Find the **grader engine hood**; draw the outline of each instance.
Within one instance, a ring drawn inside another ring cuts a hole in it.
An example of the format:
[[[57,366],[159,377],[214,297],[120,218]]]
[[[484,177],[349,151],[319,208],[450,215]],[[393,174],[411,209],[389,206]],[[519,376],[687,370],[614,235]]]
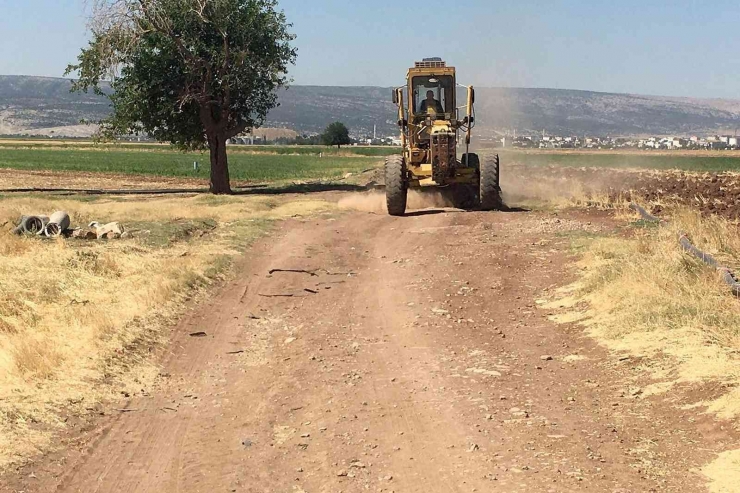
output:
[[[449,121],[435,121],[430,131],[430,147],[431,161],[434,181],[438,183],[446,183],[449,178],[453,175],[456,163],[456,133]]]

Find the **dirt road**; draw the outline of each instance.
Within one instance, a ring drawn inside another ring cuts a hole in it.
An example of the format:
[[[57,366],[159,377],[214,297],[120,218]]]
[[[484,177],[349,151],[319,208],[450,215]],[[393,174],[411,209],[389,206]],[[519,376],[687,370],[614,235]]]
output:
[[[114,411],[67,451],[25,468],[2,491],[49,492],[488,492],[588,492],[705,491],[704,480],[695,470],[726,448],[728,437],[721,424],[693,411],[682,411],[658,398],[637,398],[629,393],[625,379],[639,362],[608,354],[574,326],[555,325],[536,303],[570,280],[570,234],[614,228],[613,220],[601,213],[471,213],[432,211],[401,218],[355,212],[328,219],[285,222],[274,235],[257,245],[240,267],[240,276],[178,325],[157,392],[125,402],[126,412]]]

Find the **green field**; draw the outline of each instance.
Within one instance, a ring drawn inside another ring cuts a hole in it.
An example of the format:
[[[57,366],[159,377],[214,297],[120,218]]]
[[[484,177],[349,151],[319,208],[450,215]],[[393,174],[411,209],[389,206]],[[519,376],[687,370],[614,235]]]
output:
[[[390,155],[401,153],[400,147],[377,147],[347,146],[340,149],[336,148],[330,148],[323,146],[232,146],[229,151],[238,153],[243,152],[272,153],[283,155],[353,155],[371,157],[384,157]]]
[[[242,145],[230,145],[228,149],[230,153],[297,155],[310,155],[382,157],[400,152],[400,148],[395,147],[371,146],[346,146],[341,148],[321,146],[288,146],[256,145],[252,146]],[[172,152],[172,148],[166,145],[151,143],[112,143],[100,144],[87,140],[61,140],[57,141],[46,139],[27,140],[7,139],[0,138],[0,152],[6,149],[57,149],[78,150],[83,149],[113,151],[139,151]]]
[[[209,178],[209,156],[204,153],[183,153],[162,149],[143,151],[132,150],[50,149],[0,149],[0,167],[23,170],[42,170],[144,174],[166,176]],[[257,182],[337,178],[349,172],[356,173],[378,166],[379,158],[360,156],[337,156],[262,154],[236,153],[229,154],[230,177],[235,180]],[[199,171],[195,172],[193,168],[194,161],[199,162]]]
[[[619,168],[632,168],[666,170],[673,169],[677,170],[713,172],[728,171],[740,171],[740,154],[733,153],[729,155],[725,152],[718,152],[714,155],[683,153],[677,150],[674,155],[667,154],[633,153],[575,153],[499,151],[504,167],[507,163],[537,166],[598,167]]]
[[[146,144],[63,148],[42,143],[36,146],[0,145],[0,168],[12,169],[119,173],[198,178],[207,179],[209,175],[208,153],[182,153],[165,146]],[[339,150],[318,146],[233,146],[228,149],[231,178],[237,181],[259,183],[298,180],[336,179],[347,173],[356,173],[382,165],[382,156],[400,152],[399,148],[377,147],[350,147]],[[730,153],[703,154],[678,152],[672,154],[628,153],[529,152],[500,150],[503,168],[510,165],[629,168],[666,170],[671,169],[712,172],[725,171],[740,171],[740,154]],[[193,169],[193,161],[199,162],[199,172]]]

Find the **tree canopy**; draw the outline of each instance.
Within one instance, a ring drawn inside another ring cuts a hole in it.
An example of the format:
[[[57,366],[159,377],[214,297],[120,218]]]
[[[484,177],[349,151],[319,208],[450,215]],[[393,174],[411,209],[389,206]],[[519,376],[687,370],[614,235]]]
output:
[[[288,85],[287,68],[295,62],[296,50],[290,45],[294,39],[284,13],[277,10],[277,0],[95,0],[91,25],[92,39],[78,57],[78,63],[68,66],[67,73],[79,73],[79,80],[74,83],[73,89],[101,93],[100,82],[110,79],[113,91],[109,96],[113,110],[111,116],[101,122],[101,133],[107,137],[142,132],[185,149],[211,149],[211,192],[230,193],[226,146],[227,140],[263,123],[269,111],[277,105],[277,89]]]
[[[349,136],[349,132],[346,126],[341,122],[335,122],[328,125],[321,137],[323,145],[332,146],[336,145],[339,149],[343,145],[351,144],[351,140]]]

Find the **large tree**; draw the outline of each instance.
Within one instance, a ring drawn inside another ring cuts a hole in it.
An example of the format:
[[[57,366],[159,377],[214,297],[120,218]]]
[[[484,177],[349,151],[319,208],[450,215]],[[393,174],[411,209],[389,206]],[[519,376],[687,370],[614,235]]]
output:
[[[321,137],[322,143],[327,146],[337,145],[337,147],[341,149],[341,145],[348,145],[352,143],[349,135],[349,131],[345,125],[341,122],[335,122],[328,125]]]
[[[100,84],[110,79],[112,114],[101,122],[101,134],[110,137],[124,134],[145,133],[184,149],[209,149],[211,166],[210,190],[214,193],[231,193],[226,148],[226,141],[248,129],[260,126],[269,111],[277,105],[277,89],[288,85],[287,67],[295,61],[297,51],[290,44],[294,39],[284,13],[277,9],[277,0],[94,0],[91,25],[92,39],[78,57],[78,63],[69,66],[66,72],[80,74],[72,89],[104,94]]]

